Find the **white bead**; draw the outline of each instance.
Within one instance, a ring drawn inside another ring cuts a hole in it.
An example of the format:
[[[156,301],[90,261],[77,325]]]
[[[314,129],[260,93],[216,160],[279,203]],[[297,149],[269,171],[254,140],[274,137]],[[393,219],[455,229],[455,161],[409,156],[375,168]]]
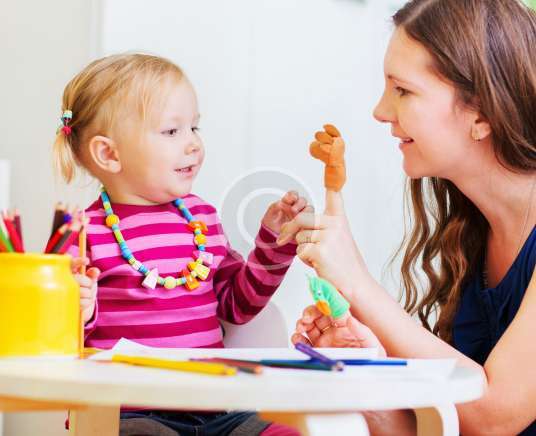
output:
[[[148,275],[145,278],[142,283],[142,286],[149,289],[155,289],[157,282],[158,276],[158,272],[157,268],[154,268],[154,269],[150,271]]]
[[[196,251],[196,254],[198,258],[202,260],[202,261],[205,265],[210,266],[213,262],[213,254],[205,251]]]

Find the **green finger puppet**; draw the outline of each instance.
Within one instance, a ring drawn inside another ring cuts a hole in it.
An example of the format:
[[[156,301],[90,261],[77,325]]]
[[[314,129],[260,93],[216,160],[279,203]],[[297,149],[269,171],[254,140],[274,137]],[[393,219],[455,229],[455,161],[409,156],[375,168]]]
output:
[[[316,306],[323,315],[332,317],[335,321],[339,321],[339,323],[345,324],[345,321],[349,314],[349,309],[350,305],[348,302],[330,282],[319,277],[314,277],[308,276],[309,284],[309,288]]]

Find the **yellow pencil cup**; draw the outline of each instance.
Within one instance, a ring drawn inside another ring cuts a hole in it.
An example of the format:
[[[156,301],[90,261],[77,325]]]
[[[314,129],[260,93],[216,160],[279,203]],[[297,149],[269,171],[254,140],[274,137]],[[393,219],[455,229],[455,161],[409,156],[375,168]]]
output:
[[[77,356],[79,352],[80,330],[80,307],[79,286],[72,276],[69,256],[65,255],[0,253],[0,357],[67,356]]]

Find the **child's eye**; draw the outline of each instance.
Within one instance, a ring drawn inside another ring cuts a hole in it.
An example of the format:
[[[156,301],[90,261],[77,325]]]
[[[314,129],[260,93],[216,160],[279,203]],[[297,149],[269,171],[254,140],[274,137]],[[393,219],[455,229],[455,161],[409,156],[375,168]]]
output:
[[[410,93],[409,92],[409,91],[401,87],[397,87],[399,86],[395,87],[396,92],[402,97]]]
[[[200,131],[200,128],[198,127],[192,127],[192,132],[196,133]]]
[[[163,131],[163,134],[172,137],[177,135],[178,129],[174,128],[175,129],[170,129]]]

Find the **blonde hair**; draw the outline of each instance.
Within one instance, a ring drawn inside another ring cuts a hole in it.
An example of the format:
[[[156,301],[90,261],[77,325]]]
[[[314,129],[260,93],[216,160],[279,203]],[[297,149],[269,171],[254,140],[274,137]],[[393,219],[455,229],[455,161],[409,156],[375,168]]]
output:
[[[163,92],[163,86],[171,79],[179,81],[185,77],[181,69],[169,60],[156,56],[136,53],[113,55],[99,59],[89,64],[68,83],[63,93],[62,106],[62,113],[66,110],[72,110],[72,118],[69,123],[72,132],[67,135],[59,128],[53,148],[54,160],[57,169],[67,183],[73,180],[78,168],[87,168],[82,161],[82,149],[89,139],[96,135],[109,136],[116,132],[116,120],[119,114],[134,112],[143,124],[153,103]]]

